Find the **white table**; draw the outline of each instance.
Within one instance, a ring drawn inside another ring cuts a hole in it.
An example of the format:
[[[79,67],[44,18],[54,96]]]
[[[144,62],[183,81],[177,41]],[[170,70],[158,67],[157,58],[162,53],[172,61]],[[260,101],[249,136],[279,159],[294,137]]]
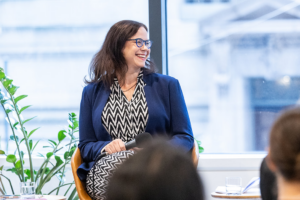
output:
[[[211,196],[215,198],[226,199],[261,199],[261,198],[260,194],[250,194],[234,195],[229,195],[217,193],[213,192],[212,194],[211,192]]]
[[[68,199],[64,196],[54,195],[36,195],[37,200],[38,198],[42,199],[53,200],[64,200]]]

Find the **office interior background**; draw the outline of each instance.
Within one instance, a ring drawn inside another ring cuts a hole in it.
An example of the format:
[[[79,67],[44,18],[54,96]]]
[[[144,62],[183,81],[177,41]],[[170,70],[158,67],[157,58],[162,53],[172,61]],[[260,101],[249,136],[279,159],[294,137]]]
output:
[[[264,156],[268,141],[269,130],[279,112],[283,109],[300,103],[300,2],[293,0],[168,0],[167,5],[167,28],[168,68],[163,72],[178,79],[182,88],[196,139],[201,141],[205,150],[203,156],[208,159],[207,154],[223,154],[238,153],[244,159],[248,154],[262,153]],[[136,20],[149,26],[148,0],[0,0],[0,65],[20,88],[17,93],[29,95],[19,104],[32,106],[23,113],[23,118],[37,117],[26,125],[28,130],[41,127],[33,136],[34,141],[41,140],[35,151],[45,152],[46,139],[56,139],[58,131],[67,127],[68,112],[74,112],[78,115],[82,90],[85,85],[83,79],[88,73],[88,66],[94,54],[100,49],[109,28],[118,21],[125,19]],[[5,118],[5,114],[1,110],[0,119],[0,147],[8,152],[15,152],[14,142],[9,140],[10,130]]]

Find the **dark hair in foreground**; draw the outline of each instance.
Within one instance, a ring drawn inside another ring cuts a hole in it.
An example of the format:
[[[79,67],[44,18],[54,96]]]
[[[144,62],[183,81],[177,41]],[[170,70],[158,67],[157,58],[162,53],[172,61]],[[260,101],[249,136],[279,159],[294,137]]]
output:
[[[264,158],[261,164],[260,171],[260,188],[261,196],[262,200],[276,200],[277,198],[278,191],[277,187],[277,183],[275,174],[269,169],[267,163],[266,158]]]
[[[165,142],[160,142],[153,144],[134,155],[126,161],[114,172],[107,189],[107,200],[185,200],[204,200],[204,193],[203,186],[200,180],[200,178],[193,164],[190,154],[184,152],[179,149],[169,145]]]
[[[101,81],[108,87],[112,85],[113,81],[117,74],[124,79],[118,80],[121,86],[123,84],[125,75],[128,69],[127,63],[123,55],[123,51],[126,41],[136,34],[140,27],[144,28],[148,31],[147,27],[142,23],[130,20],[124,20],[116,23],[111,27],[107,34],[104,42],[99,52],[95,54],[90,64],[89,74],[90,80],[84,79],[86,84],[93,83],[97,83]],[[147,58],[146,63],[144,70],[144,74],[151,73],[155,72],[155,64]]]
[[[296,107],[286,111],[282,114],[280,116],[275,122],[272,128],[270,136],[270,158],[273,162],[284,179],[288,181],[300,181],[300,107]]]

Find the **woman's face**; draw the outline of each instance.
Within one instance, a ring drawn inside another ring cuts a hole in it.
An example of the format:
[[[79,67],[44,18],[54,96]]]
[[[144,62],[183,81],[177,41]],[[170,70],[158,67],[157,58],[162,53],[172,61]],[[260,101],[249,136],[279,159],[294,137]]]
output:
[[[123,55],[129,68],[141,68],[145,66],[146,59],[147,59],[150,53],[150,49],[148,49],[145,45],[144,43],[142,47],[138,47],[135,40],[131,40],[126,42],[123,51]],[[145,28],[144,27],[140,27],[136,34],[130,38],[128,39],[135,39],[140,38],[144,40],[148,40],[147,32]]]

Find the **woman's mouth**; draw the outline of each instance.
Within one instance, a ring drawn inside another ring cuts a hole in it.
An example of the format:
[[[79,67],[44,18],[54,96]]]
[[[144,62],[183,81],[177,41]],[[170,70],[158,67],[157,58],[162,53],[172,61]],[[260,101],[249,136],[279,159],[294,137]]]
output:
[[[144,61],[146,60],[146,55],[139,54],[135,55],[140,59]]]

